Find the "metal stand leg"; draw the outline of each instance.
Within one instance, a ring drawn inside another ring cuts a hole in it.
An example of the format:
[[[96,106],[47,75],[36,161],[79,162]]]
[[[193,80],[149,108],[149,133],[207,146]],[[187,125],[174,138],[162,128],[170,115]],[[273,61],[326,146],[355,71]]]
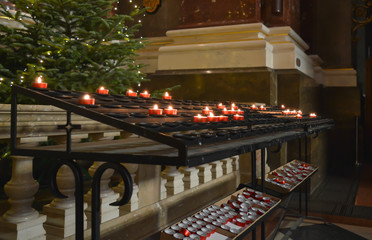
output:
[[[252,231],[252,240],[256,240],[256,229],[255,229],[253,230]]]
[[[265,174],[265,148],[261,149],[261,190],[262,194],[264,192]],[[261,240],[264,240],[265,238],[265,222],[264,220],[261,224]]]
[[[252,157],[251,165],[251,169],[252,173],[251,171],[252,181],[252,188],[256,190],[256,154],[255,150],[251,152],[251,159]]]
[[[305,216],[308,216],[308,184],[309,180],[310,179],[306,180],[304,184],[305,184]],[[308,160],[308,139],[309,138],[305,137],[305,161],[307,164]]]
[[[301,216],[302,212],[302,186],[300,186],[299,189],[299,213]],[[302,145],[301,137],[299,140],[299,151],[298,149],[299,157],[299,161],[301,161],[302,157],[302,151],[301,147],[302,149],[301,143]]]

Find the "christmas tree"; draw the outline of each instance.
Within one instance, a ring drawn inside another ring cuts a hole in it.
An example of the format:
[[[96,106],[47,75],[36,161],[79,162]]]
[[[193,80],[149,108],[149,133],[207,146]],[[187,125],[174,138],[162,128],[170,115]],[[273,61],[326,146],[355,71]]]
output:
[[[144,10],[137,7],[128,15],[116,14],[112,12],[115,2],[103,0],[9,0],[14,6],[16,10],[12,12],[7,5],[1,4],[1,14],[18,24],[17,27],[11,27],[4,24],[0,24],[0,102],[5,102],[9,100],[11,85],[15,84],[29,87],[37,77],[42,76],[50,88],[64,89],[82,91],[93,91],[100,86],[107,88],[113,93],[119,93],[130,87],[143,81],[145,76],[139,71],[142,66],[134,64],[135,50],[145,47],[142,39],[135,39],[134,35],[141,25],[133,19],[137,14],[142,14]]]

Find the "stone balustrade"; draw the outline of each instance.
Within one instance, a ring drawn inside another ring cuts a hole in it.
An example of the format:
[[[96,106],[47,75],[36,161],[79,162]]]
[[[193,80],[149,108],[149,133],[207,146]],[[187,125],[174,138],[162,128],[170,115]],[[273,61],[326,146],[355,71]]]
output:
[[[129,204],[119,208],[108,205],[117,199],[123,193],[122,184],[112,188],[110,184],[113,174],[112,170],[104,173],[101,182],[101,233],[105,234],[115,229],[121,228],[128,239],[141,239],[161,229],[194,211],[235,190],[240,177],[239,170],[239,156],[230,158],[196,167],[180,167],[168,166],[160,173],[162,167],[136,164],[125,164],[134,180],[134,189],[132,198]],[[29,157],[13,156],[13,168],[11,180],[6,184],[4,188],[9,200],[11,207],[0,219],[0,239],[74,239],[75,230],[74,179],[71,171],[67,166],[62,166],[57,175],[57,183],[61,192],[69,198],[57,199],[50,196],[51,202],[44,205],[40,213],[31,207],[39,187],[32,174],[32,167],[33,159]],[[65,124],[66,116],[63,110],[50,106],[28,106],[20,105],[18,122],[19,130],[19,144],[29,144],[57,136],[64,136],[64,132],[57,129],[57,125]],[[75,132],[73,139],[77,141],[88,136],[98,136],[97,141],[101,137],[108,137],[107,131],[122,137],[128,137],[128,134],[80,116],[73,115],[72,120],[74,124],[83,124],[83,129]],[[0,141],[9,141],[10,119],[10,105],[0,104]],[[90,239],[90,191],[85,195],[85,237]],[[95,170],[103,162],[94,162],[89,168],[90,175],[94,174]],[[143,226],[143,231],[138,232],[138,222],[150,223]]]

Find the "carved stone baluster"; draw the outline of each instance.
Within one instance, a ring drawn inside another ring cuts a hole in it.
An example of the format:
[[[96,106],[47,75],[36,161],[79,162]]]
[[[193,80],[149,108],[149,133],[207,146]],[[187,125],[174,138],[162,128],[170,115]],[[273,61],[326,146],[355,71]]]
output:
[[[204,164],[196,167],[199,171],[198,175],[199,177],[199,183],[204,184],[202,183],[206,183],[212,180],[212,174],[211,170],[212,166],[209,164]]]
[[[167,179],[163,178],[161,178],[160,189],[160,200],[162,200],[166,198],[167,196],[167,189],[166,187]]]
[[[226,175],[232,172],[233,170],[232,164],[232,160],[231,158],[227,158],[222,160],[223,164],[223,171],[224,175]]]
[[[199,170],[194,167],[181,167],[180,166],[179,171],[184,174],[184,176],[183,180],[185,189],[190,189],[199,185],[199,179],[198,174]]]
[[[166,167],[162,173],[162,177],[166,179],[167,179],[167,184],[166,182],[165,186],[167,190],[167,197],[180,193],[184,191],[184,184],[182,179],[183,179],[184,176],[185,175],[178,171],[179,170],[175,167],[177,166],[166,166]]]
[[[62,239],[75,234],[75,194],[74,196],[75,188],[75,180],[74,175],[71,169],[68,166],[64,165],[58,170],[57,177],[57,183],[59,191],[68,198],[56,198],[49,204],[44,206],[43,210],[47,216],[47,220],[44,226],[46,230],[48,238],[58,239]],[[86,216],[85,218],[84,225],[84,229],[88,228],[87,227]],[[87,204],[84,202],[84,209],[87,209]]]
[[[238,171],[239,169],[239,155],[238,155],[231,157],[232,161],[233,172],[234,171]]]
[[[4,187],[5,192],[9,197],[10,209],[4,214],[0,220],[0,233],[1,239],[14,239],[18,240],[41,239],[46,239],[43,224],[46,220],[46,215],[41,215],[34,209],[31,206],[34,200],[34,196],[38,190],[39,185],[33,178],[32,171],[33,157],[12,156],[12,176],[9,182]]]
[[[110,206],[109,204],[114,202],[118,199],[120,195],[112,190],[109,186],[110,179],[114,172],[114,169],[107,169],[103,174],[101,180],[100,192],[101,202],[101,223],[105,222],[118,217],[119,215],[119,206]],[[85,212],[87,216],[88,222],[91,222],[91,189],[84,197],[84,201],[88,203],[88,207]],[[99,166],[105,163],[103,162],[99,162],[95,161],[89,169],[89,173],[92,177]]]
[[[222,163],[223,165],[222,161],[216,161],[209,164],[212,166],[211,170],[212,174],[212,178],[215,179],[216,179],[223,176],[223,172]]]

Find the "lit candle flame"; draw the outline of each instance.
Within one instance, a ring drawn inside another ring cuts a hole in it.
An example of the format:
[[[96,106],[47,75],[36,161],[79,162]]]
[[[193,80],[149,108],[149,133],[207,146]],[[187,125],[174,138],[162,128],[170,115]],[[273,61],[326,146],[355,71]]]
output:
[[[196,117],[201,118],[201,115],[199,114],[196,115],[198,116]]]
[[[148,92],[146,91],[144,91],[144,94],[148,94]]]
[[[153,109],[158,109],[158,105],[156,104],[155,104]]]
[[[301,117],[302,115],[301,114],[297,114],[297,117]]]
[[[106,89],[102,86],[101,85],[100,90],[104,90]]]
[[[262,105],[259,107],[262,109],[264,109],[264,106]]]
[[[169,110],[173,110],[173,107],[171,106],[168,107]]]
[[[211,112],[210,111],[209,116],[213,117],[215,115]]]
[[[256,107],[253,103],[252,108],[256,108]]]
[[[222,106],[222,103],[219,103],[218,106]]]
[[[165,91],[164,96],[168,97],[169,95],[167,91],[166,93]]]
[[[311,117],[315,117],[318,116],[314,113],[310,113],[309,117],[310,116]]]
[[[207,107],[204,109],[207,111],[210,109]]]
[[[132,93],[133,91],[129,89],[128,92],[128,93]]]
[[[224,108],[224,111],[227,111],[227,108]]]
[[[232,103],[231,106],[233,109],[235,107],[235,103]]]
[[[284,109],[285,107],[285,105],[281,105],[281,108]]]
[[[91,99],[90,98],[90,95],[89,94],[85,94],[83,98],[87,100]]]
[[[36,80],[37,83],[42,83],[42,76],[39,76]]]
[[[300,110],[296,113],[301,114],[302,114],[302,111]]]

